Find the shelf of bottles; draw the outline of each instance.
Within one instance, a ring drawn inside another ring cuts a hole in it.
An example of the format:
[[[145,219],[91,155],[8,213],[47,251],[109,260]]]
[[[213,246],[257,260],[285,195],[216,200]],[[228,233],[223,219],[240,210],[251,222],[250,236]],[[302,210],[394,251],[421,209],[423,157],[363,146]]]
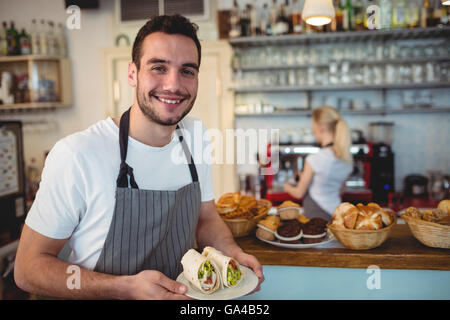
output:
[[[41,20],[40,24],[33,18],[29,34],[23,28],[20,33],[15,28],[13,21],[8,29],[7,23],[3,21],[3,27],[0,31],[0,73],[1,77],[0,98],[0,112],[5,112],[65,107],[71,105],[70,63],[67,57],[66,42],[63,25],[59,24],[56,31],[55,24],[51,21]]]
[[[364,30],[368,17],[356,19],[354,15],[356,10],[351,11],[350,21],[359,21],[360,27],[343,27],[342,21],[333,23],[320,30],[311,28],[302,23],[298,33],[292,34],[261,32],[264,25],[267,30],[295,30],[294,16],[300,12],[291,10],[291,19],[287,18],[286,9],[290,2],[286,1],[285,5],[280,5],[276,14],[266,22],[255,24],[250,21],[255,14],[247,14],[250,20],[247,27],[242,30],[242,22],[237,25],[241,27],[241,32],[230,33],[229,43],[234,48],[231,64],[233,72],[233,84],[230,88],[236,94],[263,94],[266,100],[268,94],[291,93],[297,95],[303,93],[307,95],[302,106],[296,107],[275,106],[259,101],[249,104],[247,99],[236,99],[240,101],[235,107],[236,116],[256,115],[309,116],[315,91],[380,91],[382,102],[374,110],[369,107],[356,110],[342,110],[347,113],[377,115],[419,112],[450,112],[450,107],[433,105],[433,89],[450,89],[450,27],[447,20],[442,18],[446,14],[450,15],[450,10],[437,5],[431,12],[414,5],[420,3],[415,1],[409,3],[409,11],[418,14],[408,15],[409,22],[399,25],[397,4],[403,1],[392,1],[391,12],[391,25],[384,21],[383,30]],[[395,110],[387,106],[386,96],[389,90],[401,90],[404,108]],[[343,7],[365,1],[342,1],[342,7],[336,7],[337,19],[342,13]],[[276,28],[279,23],[287,23],[285,28]],[[429,8],[430,2],[424,1],[421,5]],[[257,24],[261,26],[258,31],[253,30]],[[253,10],[252,6],[247,6],[247,12]],[[231,30],[237,29],[231,25]]]

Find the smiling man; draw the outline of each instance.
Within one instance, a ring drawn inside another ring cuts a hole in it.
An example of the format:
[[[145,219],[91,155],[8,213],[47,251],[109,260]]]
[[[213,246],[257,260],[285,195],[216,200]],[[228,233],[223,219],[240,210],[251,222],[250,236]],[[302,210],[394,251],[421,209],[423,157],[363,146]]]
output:
[[[196,238],[200,248],[209,245],[236,259],[240,263],[253,269],[260,281],[264,279],[261,266],[255,257],[244,253],[236,244],[231,233],[219,216],[215,208],[210,164],[194,164],[189,147],[180,132],[194,132],[194,120],[186,116],[193,107],[197,95],[201,48],[196,35],[197,27],[181,15],[155,17],[147,22],[137,33],[128,72],[129,85],[136,88],[134,103],[120,118],[102,120],[84,131],[73,134],[57,142],[47,157],[38,193],[26,220],[16,257],[15,282],[24,290],[45,296],[67,298],[172,299],[184,299],[187,287],[175,280],[182,270],[180,259],[192,247]],[[187,162],[181,164],[171,161],[172,150],[181,144]],[[67,285],[73,265],[80,266],[78,288]],[[63,259],[60,253],[64,246],[71,253]]]

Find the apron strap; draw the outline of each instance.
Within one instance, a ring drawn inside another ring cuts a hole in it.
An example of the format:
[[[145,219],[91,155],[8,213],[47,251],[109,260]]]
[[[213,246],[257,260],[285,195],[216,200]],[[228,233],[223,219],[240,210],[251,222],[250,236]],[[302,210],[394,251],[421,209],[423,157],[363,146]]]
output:
[[[198,176],[195,164],[193,160],[192,156],[186,143],[182,135],[180,133],[179,138],[179,140],[182,145],[183,150],[185,154],[187,161],[188,159],[188,164],[190,172],[192,179],[193,182],[197,182],[198,180]],[[180,129],[178,125],[177,124],[176,130]]]
[[[130,183],[132,188],[138,189],[138,186],[136,182],[134,177],[133,170],[126,162],[127,151],[128,145],[129,123],[130,108],[125,112],[124,112],[120,119],[119,134],[120,151],[121,161],[119,174],[116,182],[117,186],[123,188],[128,188],[128,175],[130,178]]]

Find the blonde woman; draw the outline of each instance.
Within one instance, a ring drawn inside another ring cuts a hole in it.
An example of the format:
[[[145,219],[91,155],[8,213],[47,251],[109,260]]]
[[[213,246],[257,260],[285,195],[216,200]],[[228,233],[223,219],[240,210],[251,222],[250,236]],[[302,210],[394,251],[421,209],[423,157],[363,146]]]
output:
[[[307,156],[304,167],[297,185],[293,186],[287,182],[284,186],[284,191],[288,193],[295,198],[303,200],[303,206],[305,211],[305,215],[309,218],[319,217],[329,221],[334,211],[341,202],[340,193],[341,188],[349,175],[352,171],[352,158],[350,152],[351,141],[349,129],[347,124],[336,109],[326,106],[314,109],[312,118],[313,132],[317,142],[321,147],[320,152]]]

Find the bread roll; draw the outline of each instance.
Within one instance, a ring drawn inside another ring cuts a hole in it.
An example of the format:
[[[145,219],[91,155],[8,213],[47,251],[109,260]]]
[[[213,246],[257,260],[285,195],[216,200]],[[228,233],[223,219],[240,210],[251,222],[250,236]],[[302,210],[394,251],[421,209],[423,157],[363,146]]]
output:
[[[442,211],[447,213],[447,215],[450,215],[450,200],[443,200],[441,201],[440,201],[437,208],[441,210]]]

